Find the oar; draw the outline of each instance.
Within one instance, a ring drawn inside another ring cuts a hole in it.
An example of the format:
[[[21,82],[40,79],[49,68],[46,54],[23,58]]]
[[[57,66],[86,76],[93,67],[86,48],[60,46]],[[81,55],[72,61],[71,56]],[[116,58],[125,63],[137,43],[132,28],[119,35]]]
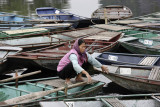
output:
[[[0,80],[0,83],[2,83],[14,80],[25,77],[37,74],[41,72],[42,71],[37,71],[33,72],[25,74],[19,76],[6,79],[2,80]]]
[[[30,102],[30,101],[38,99],[43,97],[49,94],[59,91],[63,90],[67,87],[63,86],[65,87],[62,87],[55,89],[44,91],[36,92],[29,94],[14,98],[7,100],[3,102],[0,102],[0,104],[8,105],[9,104],[23,103]],[[83,85],[87,84],[87,82],[81,82],[71,85],[68,86],[68,89]]]

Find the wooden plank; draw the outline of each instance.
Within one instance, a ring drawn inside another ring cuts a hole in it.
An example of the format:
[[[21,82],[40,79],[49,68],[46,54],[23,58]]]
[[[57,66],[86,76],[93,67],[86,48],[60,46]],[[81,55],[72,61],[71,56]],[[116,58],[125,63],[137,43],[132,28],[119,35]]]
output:
[[[52,19],[33,19],[28,21],[33,22],[55,22],[60,20]]]
[[[42,14],[38,16],[44,17],[42,16],[74,16],[71,14]]]
[[[66,86],[65,85],[65,80],[59,79],[55,79],[57,80],[49,80],[37,82],[38,83],[39,83],[52,86],[58,88]],[[78,83],[73,79],[71,79],[71,83],[74,84]],[[92,80],[92,83],[98,82],[96,80]],[[85,82],[86,80],[87,82],[87,78],[83,78]]]
[[[105,98],[105,99],[111,106],[116,107],[127,107],[125,105],[120,102],[117,98]]]
[[[148,79],[159,80],[160,80],[160,67],[156,67],[152,68],[152,69],[148,78]]]
[[[160,67],[157,71],[156,77],[155,78],[156,80],[160,80]]]
[[[149,75],[148,79],[152,79],[152,78],[154,74],[155,69],[154,66],[151,70],[151,71]]]
[[[92,27],[95,27],[105,29],[116,31],[124,30],[129,29],[133,29],[131,27],[121,26],[116,26],[118,25],[114,26],[116,25],[111,25],[101,24],[97,24]]]
[[[135,27],[139,27],[152,26],[159,26],[160,24],[160,23],[139,23],[137,24],[131,24],[128,26]]]
[[[69,52],[69,50],[59,50],[51,49],[49,50],[45,50],[41,52],[46,53],[65,53],[65,54]]]
[[[42,72],[40,71],[37,71],[33,72],[21,75],[17,77],[9,78],[2,80],[0,80],[0,83],[2,83],[10,81],[17,79],[23,78],[26,77],[40,73]]]
[[[145,57],[145,58],[141,60],[139,64],[142,65],[152,65],[156,62],[154,61],[158,61],[156,60],[160,58],[158,57]]]
[[[57,24],[38,24],[33,27],[53,27],[66,26],[71,26],[71,24],[67,23],[61,23]]]
[[[122,33],[120,32],[110,32],[106,31],[108,32],[102,32],[92,36],[87,37],[84,39],[90,39],[103,40],[107,40],[108,41],[114,37],[115,37],[120,34]]]
[[[41,31],[49,31],[47,29],[43,28],[36,28],[32,29],[28,29],[14,30],[2,31],[4,33],[11,34],[24,33],[34,32]]]
[[[1,14],[0,17],[6,17],[7,16],[8,17],[12,17],[17,15],[11,14]]]
[[[142,23],[144,21],[138,20],[121,20],[117,21],[113,21],[110,23],[116,23],[119,24],[117,23],[122,24],[127,24],[138,23]]]
[[[41,56],[46,57],[62,57],[66,54],[62,54],[48,53],[22,53],[22,55],[32,56],[43,57]]]
[[[68,35],[74,37],[80,37],[86,35],[93,35],[103,31],[105,31],[105,30],[97,28],[89,28],[85,29],[73,31],[62,33],[61,34],[65,36],[66,35]]]
[[[156,80],[158,72],[159,72],[159,68],[157,66],[154,74],[153,79],[154,80]]]
[[[156,46],[152,46],[152,48],[159,49],[160,49],[160,45],[154,45]]]

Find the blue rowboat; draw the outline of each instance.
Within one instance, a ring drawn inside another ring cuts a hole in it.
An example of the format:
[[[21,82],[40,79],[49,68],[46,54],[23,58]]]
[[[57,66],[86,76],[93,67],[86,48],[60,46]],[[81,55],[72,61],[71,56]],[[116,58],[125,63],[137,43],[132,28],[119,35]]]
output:
[[[155,55],[139,54],[134,54],[120,53],[104,52],[103,53],[99,53],[99,55],[95,58],[98,60],[103,64],[108,65],[116,64],[117,65],[131,65],[146,66],[160,66],[160,55]]]
[[[40,17],[46,19],[52,19],[58,22],[63,22],[61,21],[69,23],[74,23],[73,26],[74,27],[88,27],[88,26],[93,24],[96,23],[104,23],[104,20],[103,20],[96,18],[91,19],[91,18],[84,17],[80,16],[70,13],[60,10],[56,8],[50,7],[43,7],[39,8],[36,8],[36,14]]]
[[[2,24],[2,22],[7,23],[16,23],[16,22],[20,23],[31,20],[31,18],[24,16],[13,14],[12,13],[0,12],[0,20]]]

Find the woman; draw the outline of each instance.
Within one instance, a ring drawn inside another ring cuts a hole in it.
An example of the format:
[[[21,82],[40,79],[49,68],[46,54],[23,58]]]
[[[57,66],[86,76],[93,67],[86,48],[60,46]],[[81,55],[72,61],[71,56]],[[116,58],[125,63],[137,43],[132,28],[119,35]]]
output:
[[[93,66],[98,67],[100,68],[101,66],[102,71],[107,73],[109,72],[107,68],[100,63],[88,53],[86,51],[86,45],[84,40],[82,39],[77,39],[74,44],[72,49],[61,59],[59,63],[57,68],[58,74],[60,78],[65,79],[65,83],[67,84],[71,84],[70,79],[76,77],[75,81],[76,80],[77,82],[82,81],[83,81],[82,76],[82,74],[85,74],[88,80],[88,83],[91,83],[91,77],[88,72],[84,70],[84,67],[86,64],[88,62],[93,65]]]

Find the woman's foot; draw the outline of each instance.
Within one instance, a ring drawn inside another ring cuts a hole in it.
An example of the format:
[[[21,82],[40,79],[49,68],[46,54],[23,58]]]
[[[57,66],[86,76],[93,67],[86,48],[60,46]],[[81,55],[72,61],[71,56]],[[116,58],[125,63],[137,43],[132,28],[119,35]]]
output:
[[[84,81],[82,77],[82,74],[78,74],[75,80],[77,82],[83,82]]]
[[[65,79],[65,84],[70,85],[72,84],[69,78]]]

